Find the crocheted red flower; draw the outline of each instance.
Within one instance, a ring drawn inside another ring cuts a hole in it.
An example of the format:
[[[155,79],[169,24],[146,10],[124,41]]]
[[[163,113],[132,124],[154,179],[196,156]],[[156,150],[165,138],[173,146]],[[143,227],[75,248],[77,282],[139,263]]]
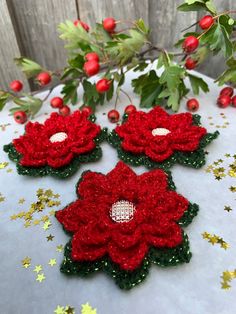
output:
[[[39,167],[48,165],[53,168],[59,168],[69,164],[74,157],[92,151],[96,145],[94,141],[95,137],[99,134],[101,130],[99,126],[88,120],[87,114],[76,110],[72,115],[66,116],[62,116],[57,113],[52,113],[49,119],[44,122],[44,124],[28,122],[25,129],[25,134],[17,139],[13,139],[13,145],[16,150],[21,156],[19,163],[22,166]]]
[[[121,269],[131,271],[139,267],[147,254],[150,248],[153,247],[160,249],[167,248],[174,248],[182,243],[183,239],[183,235],[182,230],[177,223],[187,210],[189,205],[189,201],[174,191],[168,188],[168,176],[164,171],[157,169],[141,175],[137,175],[126,165],[120,161],[113,170],[106,175],[94,172],[85,172],[79,182],[77,191],[79,199],[65,208],[56,213],[56,217],[66,230],[73,233],[71,257],[73,261],[95,261],[105,256],[109,256],[114,263],[118,264]]]
[[[115,131],[122,140],[121,147],[126,151],[136,154],[144,154],[154,161],[157,162],[162,162],[170,157],[175,151],[188,152],[192,152],[198,149],[200,141],[207,132],[205,128],[199,126],[193,125],[193,116],[189,113],[183,113],[170,115],[160,107],[156,106],[154,109],[147,113],[140,111],[132,112],[128,117],[127,121],[123,125],[115,127]]]

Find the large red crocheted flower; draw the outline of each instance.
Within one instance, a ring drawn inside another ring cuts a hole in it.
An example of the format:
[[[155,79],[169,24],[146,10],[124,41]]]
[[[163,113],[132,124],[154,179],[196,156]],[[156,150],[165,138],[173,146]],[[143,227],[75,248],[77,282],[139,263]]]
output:
[[[175,151],[190,152],[197,150],[201,139],[207,132],[205,128],[193,125],[193,118],[191,113],[183,113],[170,115],[160,107],[156,106],[154,109],[147,113],[140,111],[132,112],[125,123],[115,128],[115,131],[122,140],[121,147],[126,151],[136,154],[144,154],[156,162],[162,162],[171,156]]]
[[[50,118],[45,121],[44,124],[28,122],[25,129],[25,134],[17,139],[13,139],[13,144],[17,152],[21,154],[20,165],[24,166],[39,167],[47,165],[54,168],[58,168],[69,164],[74,157],[89,152],[94,149],[96,145],[94,141],[95,137],[99,134],[101,130],[99,126],[88,120],[87,114],[79,111],[76,111],[71,115],[64,117],[55,112],[51,114]]]
[[[161,248],[173,248],[182,243],[182,231],[180,227],[177,223],[188,208],[189,202],[182,196],[173,191],[168,189],[168,176],[164,171],[157,169],[141,175],[136,175],[124,162],[119,162],[113,170],[106,175],[94,172],[85,172],[79,182],[77,193],[79,197],[78,200],[56,213],[56,217],[66,230],[73,233],[71,258],[75,261],[94,261],[108,255],[113,262],[119,265],[121,269],[130,271],[135,269],[140,266],[150,247]]]

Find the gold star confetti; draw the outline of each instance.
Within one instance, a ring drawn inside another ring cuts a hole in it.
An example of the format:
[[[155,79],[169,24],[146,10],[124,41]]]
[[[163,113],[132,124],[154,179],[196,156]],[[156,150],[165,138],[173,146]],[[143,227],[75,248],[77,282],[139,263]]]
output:
[[[28,268],[31,264],[31,258],[27,256],[28,257],[26,257],[21,261],[22,265],[24,268]]]
[[[16,220],[17,219],[17,215],[15,214],[11,216],[10,217],[11,220]]]
[[[49,217],[46,215],[42,217],[41,220],[41,221],[45,222],[49,220]]]
[[[27,228],[31,226],[31,222],[30,221],[26,221],[24,225],[25,228]]]
[[[3,194],[0,193],[0,202],[4,202],[5,201],[5,197],[1,195]]]
[[[229,206],[224,206],[224,210],[228,212],[232,211],[232,208]]]
[[[236,269],[232,271],[229,271],[227,270],[222,273],[221,278],[223,281],[221,283],[221,288],[225,290],[229,290],[231,287],[231,285],[229,284],[232,280],[236,278]]]
[[[51,225],[52,225],[50,221],[51,220],[47,220],[44,224],[42,228],[46,231],[47,230],[48,230]]]
[[[54,236],[50,234],[46,237],[47,239],[47,241],[53,241]]]
[[[36,225],[40,224],[40,220],[37,219],[33,221],[33,224]]]
[[[65,314],[65,308],[61,306],[58,305],[56,309],[54,311],[55,314]]]
[[[8,170],[7,168],[7,173],[9,173],[13,172],[13,169],[9,168]]]
[[[81,314],[95,314],[97,313],[96,309],[94,309],[90,306],[88,302],[86,304],[82,304]]]
[[[232,186],[228,189],[232,192],[236,192],[236,187],[234,186]]]
[[[61,196],[58,194],[54,194],[53,197],[57,199],[58,198]]]
[[[40,273],[42,274],[38,274],[36,280],[36,281],[40,282],[40,283],[46,279],[45,275],[43,274],[45,273]]]
[[[63,248],[63,245],[58,245],[56,249],[57,252],[62,252]]]
[[[1,162],[0,165],[0,169],[2,169],[6,168],[9,164],[8,162]]]
[[[207,241],[213,245],[218,244],[220,244],[220,247],[226,250],[227,249],[229,248],[229,244],[226,242],[220,237],[214,234],[211,234],[207,232],[206,232],[202,233],[203,240],[204,239],[209,240]]]
[[[22,204],[26,201],[25,200],[24,198],[20,198],[18,202],[18,204]]]
[[[64,312],[66,314],[75,314],[75,309],[72,307],[67,305]]]
[[[36,265],[33,271],[37,273],[37,274],[42,271],[42,265]]]
[[[50,259],[48,263],[51,267],[52,266],[56,265],[56,259]]]

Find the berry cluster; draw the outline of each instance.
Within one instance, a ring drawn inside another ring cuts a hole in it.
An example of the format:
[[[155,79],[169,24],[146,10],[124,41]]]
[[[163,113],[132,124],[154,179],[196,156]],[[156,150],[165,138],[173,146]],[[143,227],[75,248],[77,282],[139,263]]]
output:
[[[198,48],[199,44],[199,40],[201,35],[198,37],[196,37],[192,35],[191,35],[187,37],[186,37],[183,43],[182,47],[186,54],[190,54],[194,52]],[[200,19],[199,23],[198,23],[200,28],[205,31],[206,30],[208,30],[214,23],[214,18],[210,15],[206,15]],[[192,57],[188,56],[186,59],[185,64],[185,68],[189,70],[195,69],[198,64],[198,61],[196,56]]]
[[[217,100],[217,103],[220,108],[225,108],[231,105],[234,107],[236,107],[236,95],[234,95],[234,89],[231,87],[224,87],[220,92],[219,96]]]

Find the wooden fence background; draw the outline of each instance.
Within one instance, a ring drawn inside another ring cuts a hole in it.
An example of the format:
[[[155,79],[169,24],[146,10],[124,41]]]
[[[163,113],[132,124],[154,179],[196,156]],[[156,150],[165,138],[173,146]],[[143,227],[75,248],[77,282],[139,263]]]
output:
[[[100,21],[105,17],[112,16],[118,19],[136,19],[141,17],[148,23],[152,30],[151,36],[153,41],[166,48],[172,48],[175,41],[179,38],[180,30],[196,21],[199,17],[196,12],[188,13],[177,12],[177,6],[184,0],[0,0],[0,88],[6,88],[11,80],[16,79],[20,79],[24,81],[27,87],[28,83],[14,64],[13,58],[22,55],[33,59],[45,67],[51,69],[56,69],[61,68],[65,65],[66,59],[66,53],[63,47],[63,42],[57,37],[57,25],[61,22],[67,19],[72,20],[79,18],[90,25],[94,25],[96,21]],[[225,63],[217,57],[201,66],[200,70],[210,76],[215,77],[223,68]],[[228,9],[236,8],[235,0],[215,0],[218,9],[221,11]]]

